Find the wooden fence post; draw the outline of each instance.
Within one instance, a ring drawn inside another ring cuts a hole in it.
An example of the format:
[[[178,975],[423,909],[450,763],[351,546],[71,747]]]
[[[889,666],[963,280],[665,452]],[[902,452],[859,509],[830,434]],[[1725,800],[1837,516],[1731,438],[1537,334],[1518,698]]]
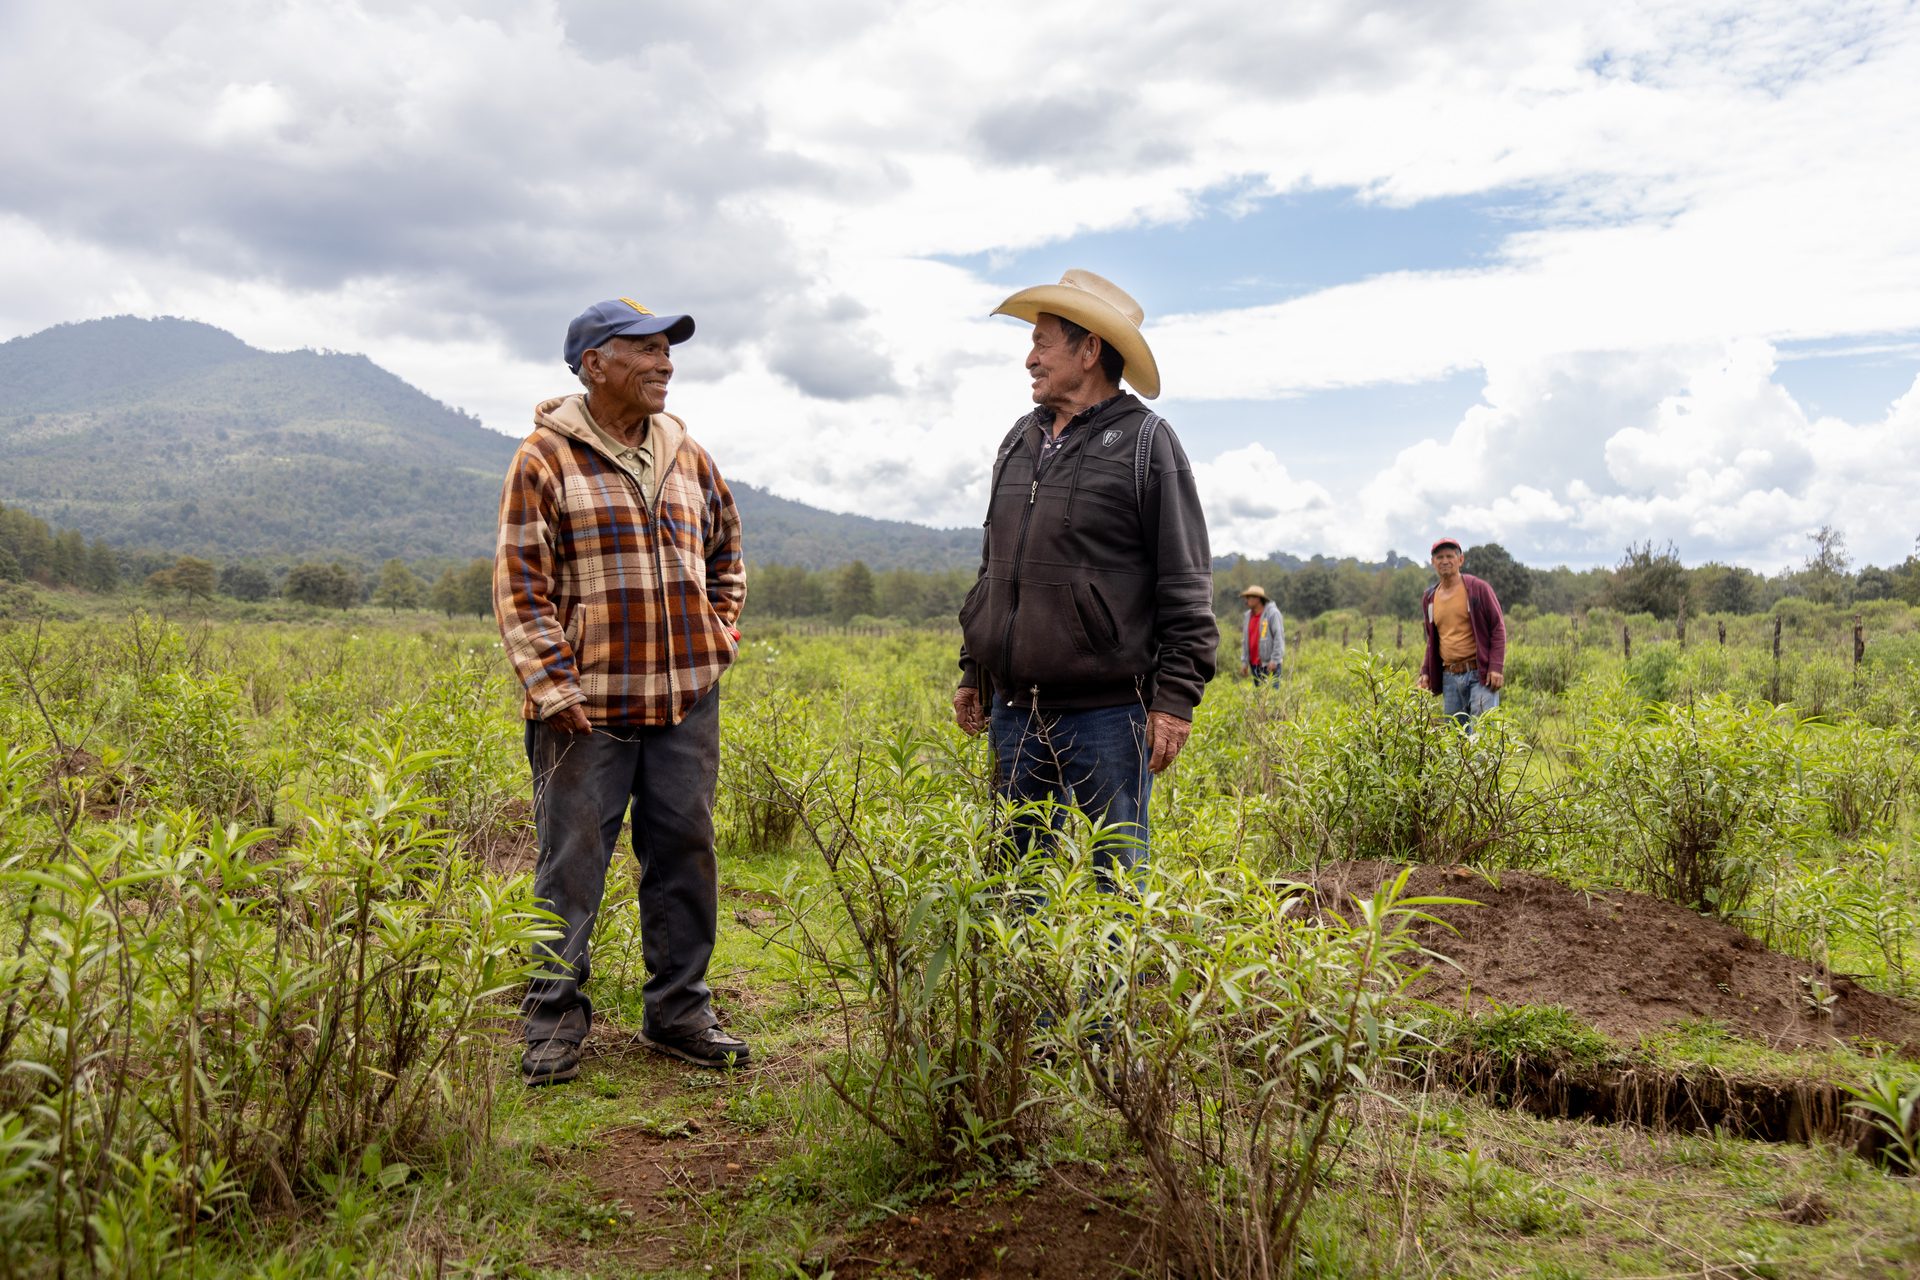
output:
[[[1854,617],[1853,634],[1853,666],[1857,677],[1859,667],[1863,661],[1866,647],[1865,642],[1862,615],[1856,613]]]
[[[1366,649],[1370,655],[1374,649],[1374,622],[1373,617],[1369,616],[1366,627]]]
[[[1724,649],[1727,637],[1727,627],[1726,623],[1723,619],[1718,621],[1718,641],[1721,648]]]
[[[1621,637],[1623,657],[1623,661],[1630,661],[1631,655],[1631,640],[1629,626],[1623,622],[1621,630]]]
[[[1343,650],[1350,647],[1350,626],[1343,624],[1341,635],[1341,646]]]
[[[1780,670],[1782,619],[1777,613],[1773,620],[1772,651],[1772,671],[1770,700],[1777,705],[1780,700]]]
[[[1683,607],[1676,616],[1676,637],[1679,648],[1684,650],[1687,644],[1686,629],[1686,616]]]
[[[1395,647],[1397,651],[1404,647],[1404,620],[1400,619],[1396,621],[1396,632]]]

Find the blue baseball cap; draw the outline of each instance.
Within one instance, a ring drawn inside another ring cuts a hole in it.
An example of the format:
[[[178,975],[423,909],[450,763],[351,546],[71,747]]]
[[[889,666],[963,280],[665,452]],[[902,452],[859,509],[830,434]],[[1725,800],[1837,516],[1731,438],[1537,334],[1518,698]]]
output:
[[[691,337],[696,326],[689,315],[657,315],[632,299],[623,297],[596,303],[574,319],[568,328],[564,350],[565,360],[571,370],[578,374],[584,353],[620,336],[643,337],[665,332],[670,344],[682,343]]]

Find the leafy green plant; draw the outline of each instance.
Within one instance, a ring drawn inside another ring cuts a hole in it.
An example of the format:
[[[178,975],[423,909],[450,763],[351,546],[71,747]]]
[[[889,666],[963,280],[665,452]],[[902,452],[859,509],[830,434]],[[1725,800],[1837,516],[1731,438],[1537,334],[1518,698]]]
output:
[[[1880,1071],[1864,1085],[1842,1085],[1855,1099],[1847,1105],[1884,1139],[1883,1156],[1889,1165],[1905,1173],[1920,1173],[1920,1076]]]
[[[1482,865],[1530,865],[1542,859],[1553,840],[1568,829],[1570,789],[1530,775],[1531,749],[1522,737],[1498,717],[1483,717],[1477,734],[1467,735],[1438,714],[1433,696],[1416,688],[1407,674],[1379,656],[1360,655],[1348,661],[1349,695],[1329,710],[1286,724],[1271,739],[1260,789],[1275,799],[1260,810],[1272,834],[1276,862],[1283,867],[1316,866],[1329,859],[1356,858]]]
[[[54,1258],[84,1256],[119,1274],[169,1268],[172,1251],[226,1225],[236,1203],[290,1204],[314,1192],[332,1194],[324,1180],[382,1150],[436,1161],[479,1150],[489,1128],[495,1002],[526,979],[535,941],[552,935],[525,879],[490,884],[453,848],[419,782],[432,757],[394,742],[367,742],[359,790],[313,804],[298,841],[274,850],[267,830],[207,826],[192,809],[105,831],[94,847],[59,839],[0,866],[0,897],[21,940],[0,1048],[0,1101],[8,1170],[27,1202],[44,1205],[38,1230]]]
[[[949,756],[930,740],[902,734],[874,757],[861,755],[845,788],[787,795],[829,873],[824,891],[789,879],[780,896],[790,907],[790,935],[840,1009],[844,1040],[826,1081],[844,1103],[891,1140],[912,1162],[953,1170],[1017,1160],[1037,1132],[1026,1047],[1038,1011],[1020,982],[1026,926],[1020,868],[1010,863],[1005,828],[992,807],[978,804]]]
[[[1037,975],[1050,1002],[1073,1010],[1054,1024],[1045,1041],[1068,1066],[1055,1071],[1079,1096],[1115,1111],[1144,1160],[1161,1208],[1159,1238],[1165,1268],[1180,1274],[1265,1276],[1288,1273],[1295,1263],[1302,1215],[1342,1147],[1340,1110],[1350,1094],[1381,1089],[1420,1023],[1404,994],[1424,954],[1413,935],[1427,908],[1462,900],[1409,896],[1404,871],[1369,898],[1355,897],[1350,916],[1317,908],[1303,886],[1270,880],[1245,863],[1149,874],[1138,896],[1099,892],[1086,862],[1057,869],[1047,880],[1048,910],[1032,925]]]
[[[1507,1067],[1528,1059],[1548,1060],[1563,1065],[1590,1066],[1605,1060],[1615,1051],[1606,1037],[1563,1005],[1533,1005],[1503,1006],[1495,1004],[1486,1012],[1460,1018],[1446,1038],[1435,1037],[1443,1047],[1456,1047],[1491,1058]]]
[[[1738,708],[1722,696],[1683,705],[1652,703],[1638,720],[1592,725],[1579,753],[1595,782],[1589,831],[1648,890],[1681,905],[1731,916],[1744,908],[1769,863],[1807,840],[1812,807],[1796,788],[1798,723],[1761,703]]]

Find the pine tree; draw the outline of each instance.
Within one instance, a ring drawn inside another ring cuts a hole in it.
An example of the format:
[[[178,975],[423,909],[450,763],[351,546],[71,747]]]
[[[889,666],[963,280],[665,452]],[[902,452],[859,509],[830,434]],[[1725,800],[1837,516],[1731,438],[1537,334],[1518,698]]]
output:
[[[835,583],[834,600],[834,614],[843,623],[856,616],[872,616],[876,611],[874,576],[863,560],[855,560],[842,569]]]
[[[102,539],[96,538],[87,550],[86,585],[95,592],[110,592],[118,588],[120,581],[120,570],[118,556]]]

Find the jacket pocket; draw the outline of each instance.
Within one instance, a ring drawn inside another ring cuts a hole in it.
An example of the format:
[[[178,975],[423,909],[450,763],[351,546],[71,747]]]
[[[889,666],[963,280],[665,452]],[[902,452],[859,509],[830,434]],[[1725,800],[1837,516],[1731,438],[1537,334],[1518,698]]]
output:
[[[1002,636],[1007,620],[1009,594],[1006,583],[984,575],[977,580],[964,599],[959,615],[965,654],[970,661],[987,671],[1002,672],[1003,653]]]
[[[980,576],[966,594],[958,612],[958,621],[964,633],[978,612],[986,597],[989,578]]]
[[[1007,658],[1008,671],[1017,683],[1078,684],[1099,680],[1108,675],[1107,666],[1097,655],[1085,628],[1072,583],[1023,582],[1019,608],[1014,618],[1012,641]]]
[[[562,633],[572,657],[576,678],[584,681],[589,673],[600,674],[604,660],[605,644],[600,630],[596,625],[596,607],[590,599],[576,600],[571,611],[562,624]]]
[[[1089,581],[1076,592],[1076,606],[1080,611],[1084,631],[1096,651],[1111,651],[1119,647],[1121,638],[1114,616],[1097,583]],[[1082,598],[1086,603],[1081,607]]]

